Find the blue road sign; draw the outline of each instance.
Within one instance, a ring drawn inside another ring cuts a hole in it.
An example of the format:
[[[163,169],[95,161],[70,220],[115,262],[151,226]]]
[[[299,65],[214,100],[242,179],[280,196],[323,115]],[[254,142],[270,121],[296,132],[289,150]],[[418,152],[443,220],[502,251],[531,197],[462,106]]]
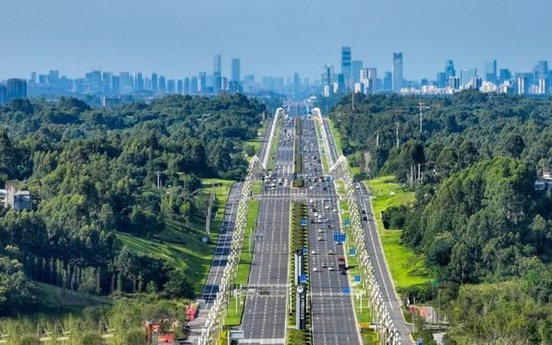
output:
[[[304,227],[307,226],[307,218],[301,218],[300,223],[300,225]]]
[[[302,247],[302,254],[304,257],[307,253],[307,248],[306,247]]]
[[[354,248],[350,248],[349,251],[349,255],[352,256],[356,256],[356,249]]]
[[[354,278],[354,282],[360,282],[361,280],[361,276],[359,275],[355,275]]]
[[[350,294],[350,288],[343,288],[342,293],[345,294]]]
[[[422,340],[418,339],[416,343],[416,345],[423,345],[423,344]]]
[[[336,232],[334,234],[334,242],[336,242],[340,243],[345,242],[346,237],[346,233]]]
[[[301,274],[300,279],[300,283],[306,283],[307,281],[307,275],[305,274]]]
[[[350,220],[349,218],[345,218],[344,221],[344,225],[345,227],[349,227],[350,225]]]

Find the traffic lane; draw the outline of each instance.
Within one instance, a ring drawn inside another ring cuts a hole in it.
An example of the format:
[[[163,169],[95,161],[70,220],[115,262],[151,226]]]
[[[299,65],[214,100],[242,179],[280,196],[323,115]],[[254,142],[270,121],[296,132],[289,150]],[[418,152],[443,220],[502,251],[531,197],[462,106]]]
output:
[[[387,304],[391,319],[401,335],[402,340],[406,343],[412,343],[409,335],[411,332],[411,326],[406,323],[401,311],[401,304],[395,293],[391,278],[390,273],[386,264],[384,254],[379,241],[376,225],[372,213],[368,210],[371,210],[371,202],[370,195],[363,184],[360,184],[361,188],[357,189],[357,194],[363,208],[368,216],[368,221],[364,221],[365,237],[369,254],[373,264],[376,281],[379,286],[384,290],[382,296]]]
[[[242,183],[236,183],[231,186],[228,200],[225,207],[223,223],[219,232],[219,237],[217,242],[217,246],[206,281],[203,292],[203,297],[206,299],[214,298],[218,292],[223,270],[227,262],[229,252],[229,248],[231,243],[237,211],[236,201],[239,201]]]

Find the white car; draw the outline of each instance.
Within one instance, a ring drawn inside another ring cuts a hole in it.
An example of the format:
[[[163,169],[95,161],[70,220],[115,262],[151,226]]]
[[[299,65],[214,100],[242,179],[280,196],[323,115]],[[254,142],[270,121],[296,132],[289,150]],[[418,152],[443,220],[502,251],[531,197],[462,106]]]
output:
[[[311,255],[317,255],[318,253],[314,250],[312,250],[311,253]]]
[[[320,270],[316,267],[315,266],[312,270],[314,271],[312,272],[317,272]]]
[[[325,239],[322,237],[318,237],[317,239],[318,241],[322,241]]]

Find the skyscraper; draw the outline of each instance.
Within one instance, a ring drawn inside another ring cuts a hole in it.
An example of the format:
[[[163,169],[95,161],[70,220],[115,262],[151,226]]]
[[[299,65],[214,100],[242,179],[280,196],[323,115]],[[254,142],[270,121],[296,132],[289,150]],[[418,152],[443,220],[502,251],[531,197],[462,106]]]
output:
[[[484,62],[484,74],[485,72],[484,78],[486,81],[491,82],[496,84],[497,80],[497,71],[498,73],[497,66],[497,61],[495,60],[489,60]]]
[[[460,86],[462,87],[466,87],[472,80],[472,79],[477,77],[478,76],[476,68],[471,68],[469,69],[462,69],[460,72]]]
[[[535,80],[539,80],[541,78],[548,78],[549,74],[548,61],[538,61],[536,66],[534,68],[534,78]]]
[[[152,85],[151,90],[155,95],[158,91],[158,74],[154,72],[151,76],[151,81]]]
[[[7,102],[7,87],[4,85],[0,84],[0,104],[3,104]]]
[[[17,98],[26,98],[27,96],[27,81],[23,79],[8,79],[6,84],[7,92],[7,101]]]
[[[454,67],[453,60],[447,60],[445,67],[446,80],[447,79],[448,81],[451,77],[455,77],[456,76],[456,72]]]
[[[401,89],[403,86],[403,54],[401,53],[393,53],[393,85],[392,87],[394,92],[399,93]]]
[[[363,68],[363,61],[361,60],[355,60],[353,61],[352,62],[352,76],[354,80],[355,83],[361,82],[360,77],[360,72]]]
[[[383,89],[386,91],[391,91],[392,89],[392,73],[388,71],[386,71],[385,73],[384,71],[383,85]]]
[[[220,93],[222,86],[222,58],[220,54],[215,54],[213,60],[213,92],[216,94]]]
[[[241,65],[240,67],[241,62],[239,58],[233,58],[231,62],[231,81],[234,82],[240,82],[241,78],[240,73],[241,75]]]
[[[352,56],[351,47],[345,46],[343,48],[342,46],[341,59],[341,72],[343,76],[344,79],[346,80],[352,77],[352,65],[351,67]]]
[[[163,76],[159,76],[159,84],[158,88],[160,93],[165,93],[166,91],[166,78]]]

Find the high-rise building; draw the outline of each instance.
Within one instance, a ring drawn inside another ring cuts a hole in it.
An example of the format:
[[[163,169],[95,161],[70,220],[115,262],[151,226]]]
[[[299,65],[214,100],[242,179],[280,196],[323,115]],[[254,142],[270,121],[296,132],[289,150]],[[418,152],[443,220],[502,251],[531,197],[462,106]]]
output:
[[[207,93],[207,76],[206,72],[200,72],[199,75],[199,92],[203,93]]]
[[[360,72],[363,68],[363,61],[361,60],[355,60],[353,61],[352,62],[352,76],[353,78],[355,83],[361,82],[360,81]]]
[[[240,82],[241,78],[241,62],[239,58],[233,58],[231,62],[231,81],[234,82]]]
[[[325,65],[324,67],[324,71],[321,77],[321,80],[322,86],[328,85],[332,85],[334,77],[333,65]]]
[[[500,69],[499,74],[499,83],[501,84],[512,79],[512,75],[509,69]]]
[[[476,78],[478,76],[477,73],[477,69],[475,68],[471,68],[469,69],[462,69],[460,72],[460,81],[461,87],[466,87],[472,80],[472,78]]]
[[[539,61],[535,67],[534,68],[534,80],[538,80],[543,77],[548,79],[549,75],[548,61]]]
[[[213,60],[213,92],[217,94],[221,92],[222,86],[222,58],[220,54],[215,54]]]
[[[294,97],[298,97],[300,95],[301,91],[301,79],[299,73],[295,72],[297,73],[294,73],[293,82],[293,93]]]
[[[385,73],[384,71],[383,88],[386,91],[391,91],[392,89],[392,74],[390,71],[386,71]]]
[[[190,81],[190,93],[193,94],[197,94],[199,91],[199,84],[198,77],[194,76],[193,76]]]
[[[174,94],[176,91],[176,81],[174,79],[171,79],[167,80],[167,93],[170,94]]]
[[[455,77],[456,76],[456,72],[454,66],[453,60],[447,60],[445,67],[445,72],[447,81],[448,79],[449,81],[451,77]]]
[[[184,93],[184,83],[182,79],[178,79],[177,82],[177,93],[182,94]]]
[[[484,62],[484,73],[485,73],[484,77],[486,81],[491,82],[496,84],[497,82],[497,61],[495,60],[489,60]]]
[[[154,72],[151,76],[151,81],[152,85],[151,90],[155,95],[158,91],[159,86],[158,83],[158,74]]]
[[[393,83],[392,87],[394,92],[399,93],[401,89],[403,86],[403,54],[401,53],[393,53]]]
[[[135,87],[134,88],[136,92],[142,92],[144,89],[144,81],[142,73],[138,72],[134,74]]]
[[[0,104],[3,104],[7,102],[7,87],[4,85],[0,84]]]
[[[160,93],[165,93],[167,88],[166,85],[166,78],[163,76],[159,76],[159,82],[158,89]]]
[[[344,80],[348,79],[352,77],[352,66],[351,62],[352,60],[352,56],[351,47],[345,46],[343,48],[342,46],[341,57],[341,75],[342,73]]]
[[[8,79],[6,85],[6,95],[7,101],[17,98],[26,98],[27,96],[27,81],[23,79],[19,79],[11,78],[13,79]]]
[[[439,88],[445,88],[447,85],[447,77],[445,72],[438,72],[436,78],[436,86]]]

